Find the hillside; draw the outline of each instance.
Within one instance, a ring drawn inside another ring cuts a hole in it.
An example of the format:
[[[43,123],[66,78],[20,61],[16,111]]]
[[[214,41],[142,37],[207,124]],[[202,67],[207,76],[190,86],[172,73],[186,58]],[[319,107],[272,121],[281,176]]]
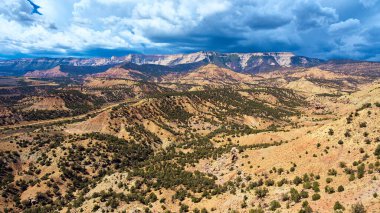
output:
[[[28,72],[24,75],[25,77],[42,78],[50,78],[63,77],[67,77],[68,75],[68,73],[65,73],[61,71],[61,67],[59,66],[58,66],[51,69],[45,70],[39,70]]]
[[[302,67],[292,68],[292,55],[283,53],[279,55],[272,54],[268,61],[277,60],[280,65],[290,67],[254,74],[239,72],[220,63],[205,63],[200,55],[177,55],[170,58],[148,58],[157,64],[123,63],[98,73],[88,73],[81,77],[69,74],[70,78],[58,78],[54,74],[63,72],[58,66],[52,70],[36,72],[38,79],[29,77],[0,77],[0,212],[250,212],[359,212],[354,209],[378,212],[380,187],[380,83],[376,77],[354,72],[331,71],[320,67]],[[257,63],[249,59],[252,55],[247,54],[239,56],[246,61],[241,64]]]
[[[256,79],[253,76],[245,74],[238,73],[228,69],[220,67],[214,64],[208,64],[208,65],[201,67],[197,69],[181,75],[174,75],[170,74],[162,77],[164,82],[170,82],[184,84],[210,85],[215,84],[224,85],[222,84],[251,83]]]
[[[101,73],[93,74],[94,77],[109,78],[120,78],[127,79],[131,80],[138,81],[145,79],[146,79],[150,76],[148,76],[138,71],[129,69],[125,69],[121,67],[113,67]]]

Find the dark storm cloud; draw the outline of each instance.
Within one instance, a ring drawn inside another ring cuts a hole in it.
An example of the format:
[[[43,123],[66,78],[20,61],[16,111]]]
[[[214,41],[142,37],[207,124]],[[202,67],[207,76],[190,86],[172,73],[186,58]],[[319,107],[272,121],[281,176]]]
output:
[[[298,29],[302,30],[306,30],[312,28],[321,27],[325,27],[325,26],[338,20],[338,16],[336,13],[334,8],[326,7],[324,7],[317,3],[313,1],[307,1],[303,3],[300,3],[294,10],[294,14],[296,18],[297,24]]]
[[[224,11],[210,15],[204,18],[195,26],[189,29],[185,29],[178,33],[157,33],[153,31],[147,31],[144,35],[154,42],[168,44],[169,49],[190,49],[196,51],[205,50],[209,50],[229,52],[234,52],[271,51],[278,51],[286,47],[287,50],[294,50],[299,46],[296,44],[290,44],[285,41],[271,37],[262,38],[267,33],[292,23],[292,16],[287,14],[283,14],[279,11],[266,12],[266,9],[256,6],[257,4],[251,1],[246,1],[246,4],[238,4],[231,7]],[[255,42],[250,42],[255,39]]]
[[[255,14],[249,17],[248,16],[247,24],[250,28],[255,29],[264,29],[268,30],[269,29],[273,29],[284,26],[285,25],[290,23],[291,19],[290,17],[283,17],[271,14]]]
[[[68,54],[72,56],[87,57],[96,57],[100,56],[104,57],[119,56],[124,56],[128,54],[136,53],[140,53],[140,52],[128,49],[108,49],[102,48],[95,47],[87,49],[80,53],[75,52],[77,51],[72,51],[72,52]]]
[[[380,38],[379,40],[380,34],[380,26],[375,26],[377,27],[373,27],[364,31],[363,34],[365,38],[366,38],[369,43],[373,43],[380,42]]]
[[[12,2],[8,2],[6,6],[7,7],[0,7],[0,14],[7,19],[16,21],[22,24],[27,25],[31,24],[34,20],[33,16],[30,14],[31,9],[26,1],[14,1]]]
[[[188,49],[196,51],[203,50],[210,50],[230,52],[278,51],[292,51],[300,54],[318,57],[327,58],[336,57],[340,54],[344,57],[354,57],[362,59],[370,56],[363,53],[363,48],[357,48],[359,39],[348,38],[349,36],[362,35],[360,31],[363,27],[360,19],[352,18],[344,20],[339,18],[338,10],[321,2],[313,1],[292,1],[292,3],[284,1],[277,4],[277,9],[268,5],[276,5],[275,1],[267,1],[267,4],[258,4],[257,1],[244,1],[246,4],[236,4],[226,10],[211,15],[205,18],[195,26],[184,30],[179,33],[164,33],[152,31],[147,31],[144,35],[152,41],[156,43],[163,43],[167,44],[168,49],[180,51],[184,49]],[[359,1],[352,4],[359,5]],[[339,11],[343,11],[348,8],[344,8]],[[361,9],[365,9],[362,5]]]

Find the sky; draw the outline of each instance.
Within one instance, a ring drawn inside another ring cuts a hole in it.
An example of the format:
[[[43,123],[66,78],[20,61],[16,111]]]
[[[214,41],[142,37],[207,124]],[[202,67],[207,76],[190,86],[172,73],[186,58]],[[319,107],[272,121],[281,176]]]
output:
[[[38,10],[42,15],[31,13],[33,8],[27,0],[0,0],[0,58],[37,57],[47,56],[52,57],[105,57],[125,55],[131,53],[154,54],[164,54],[185,53],[201,51],[236,52],[293,52],[298,55],[327,59],[335,59],[342,58],[363,60],[380,61],[380,0],[185,0],[32,0],[35,4],[41,6]]]

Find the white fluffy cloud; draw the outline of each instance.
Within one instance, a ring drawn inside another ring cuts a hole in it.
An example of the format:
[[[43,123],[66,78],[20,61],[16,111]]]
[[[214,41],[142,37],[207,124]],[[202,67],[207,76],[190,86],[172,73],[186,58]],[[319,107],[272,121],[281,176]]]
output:
[[[336,23],[330,25],[329,30],[329,32],[336,33],[348,33],[357,30],[360,26],[361,25],[360,20],[356,19],[354,19],[350,18],[350,19]]]
[[[379,3],[379,1],[377,0],[360,0],[358,1],[366,7],[371,7]]]

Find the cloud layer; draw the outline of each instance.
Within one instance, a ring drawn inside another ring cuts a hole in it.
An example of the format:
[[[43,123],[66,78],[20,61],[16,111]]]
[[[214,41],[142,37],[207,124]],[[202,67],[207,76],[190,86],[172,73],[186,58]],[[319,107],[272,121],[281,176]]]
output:
[[[26,0],[4,0],[0,12],[0,42],[1,48],[0,57],[41,56],[99,56],[122,55],[132,52],[151,53],[167,53],[190,52],[206,50],[229,52],[292,51],[301,55],[324,58],[347,58],[371,60],[380,60],[380,26],[379,22],[380,0],[338,0],[334,1],[322,0],[207,0],[91,0],[34,0],[41,7],[39,11],[45,15],[31,15],[32,8]]]

